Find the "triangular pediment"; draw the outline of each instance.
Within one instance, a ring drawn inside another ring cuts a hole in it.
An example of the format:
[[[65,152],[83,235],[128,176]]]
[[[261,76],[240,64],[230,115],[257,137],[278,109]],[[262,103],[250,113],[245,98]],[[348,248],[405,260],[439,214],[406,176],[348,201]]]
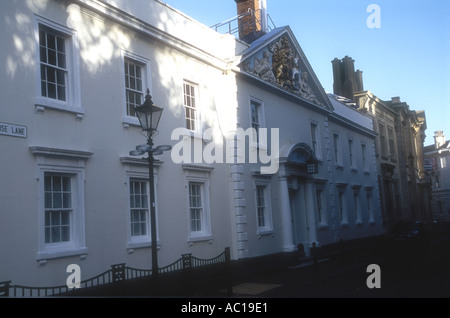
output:
[[[301,98],[311,103],[332,110],[332,106],[326,93],[321,85],[289,27],[274,29],[274,30],[255,41],[251,43],[250,47],[244,54],[239,65],[242,71]]]

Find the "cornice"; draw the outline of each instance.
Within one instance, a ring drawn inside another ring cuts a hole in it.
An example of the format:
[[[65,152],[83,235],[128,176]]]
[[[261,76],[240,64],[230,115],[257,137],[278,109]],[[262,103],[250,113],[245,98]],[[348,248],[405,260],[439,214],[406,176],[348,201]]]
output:
[[[206,51],[194,46],[187,42],[164,31],[130,14],[101,1],[93,0],[61,0],[68,4],[78,4],[82,11],[92,16],[94,14],[109,19],[106,22],[117,24],[128,29],[136,36],[147,40],[150,38],[157,41],[162,44],[192,57],[217,68],[223,71],[227,70],[228,62]]]

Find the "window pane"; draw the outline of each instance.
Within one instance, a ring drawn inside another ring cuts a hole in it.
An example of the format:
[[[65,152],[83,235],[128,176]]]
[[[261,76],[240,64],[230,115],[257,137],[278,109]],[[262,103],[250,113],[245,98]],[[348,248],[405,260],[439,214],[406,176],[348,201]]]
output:
[[[140,234],[140,230],[139,223],[133,223],[132,226],[132,235],[135,236],[139,236]]]
[[[63,86],[58,85],[57,90],[58,88],[58,100],[65,101],[66,99],[65,87]]]
[[[62,198],[61,193],[57,192],[58,193],[53,193],[53,208],[62,208]]]
[[[48,67],[46,67],[46,78],[48,82],[55,83],[56,81],[56,70],[52,68]]]
[[[65,40],[63,38],[59,37],[57,39],[57,51],[60,53],[65,53]]]
[[[45,229],[45,243],[50,243],[51,241],[50,229],[51,228],[47,227]]]
[[[65,86],[65,72],[61,70],[57,70],[57,80],[56,82],[58,85]]]
[[[53,34],[47,33],[47,46],[49,49],[56,50],[56,38]]]
[[[47,88],[48,89],[48,93],[47,97],[51,98],[56,99],[56,85],[48,83]]]
[[[52,50],[48,50],[47,52],[48,54],[48,64],[55,65],[55,66],[57,65],[56,60],[56,51]]]
[[[68,226],[64,226],[62,227],[61,228],[61,241],[65,242],[70,241],[70,227]]]
[[[141,227],[140,226],[140,231],[141,235],[146,235],[146,224],[144,223],[140,223]]]
[[[46,46],[46,35],[45,31],[44,31],[40,29],[39,32],[39,42],[40,46]]]
[[[47,52],[46,48],[41,46],[40,49],[40,61],[44,63],[47,63]]]
[[[64,193],[63,196],[63,208],[71,208],[71,193]]]
[[[51,227],[50,230],[51,235],[50,240],[51,243],[56,242],[60,242],[61,240],[60,232],[60,228],[58,227]]]

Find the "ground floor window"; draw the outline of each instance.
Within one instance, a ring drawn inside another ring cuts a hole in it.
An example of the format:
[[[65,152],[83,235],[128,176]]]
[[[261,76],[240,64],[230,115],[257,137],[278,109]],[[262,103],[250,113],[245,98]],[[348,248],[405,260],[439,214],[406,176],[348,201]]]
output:
[[[189,182],[189,205],[190,227],[190,231],[191,235],[198,236],[204,235],[208,233],[207,226],[208,221],[207,214],[205,210],[206,203],[205,200],[206,197],[205,192],[205,184],[201,182]]]
[[[148,182],[144,181],[134,180],[130,180],[130,214],[131,236],[136,237],[149,236],[149,226],[148,222],[149,218],[149,203]]]
[[[57,175],[46,173],[44,178],[45,198],[45,244],[54,243],[69,242],[71,237],[71,220],[73,211],[72,206],[72,177],[65,175]]]
[[[84,194],[85,176],[85,163],[93,154],[89,152],[50,148],[36,146],[29,148],[37,160],[37,172],[39,204],[38,205],[38,243],[37,258],[39,262],[44,263],[49,259],[77,255],[86,255],[88,250],[85,243],[85,198]]]

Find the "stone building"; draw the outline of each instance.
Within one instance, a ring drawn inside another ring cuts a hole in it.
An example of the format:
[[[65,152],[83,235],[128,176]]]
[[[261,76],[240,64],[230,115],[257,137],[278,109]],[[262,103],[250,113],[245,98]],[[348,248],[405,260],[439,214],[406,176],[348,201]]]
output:
[[[447,141],[443,131],[436,131],[434,136],[435,144],[424,147],[425,167],[426,170],[430,175],[432,187],[432,198],[431,202],[433,219],[450,219],[450,141]]]
[[[334,93],[350,99],[348,103],[353,105],[358,110],[370,116],[374,121],[374,129],[378,136],[376,142],[376,152],[379,182],[384,223],[388,231],[399,221],[417,220],[430,221],[430,185],[425,172],[423,161],[423,143],[425,138],[426,122],[424,111],[412,111],[405,102],[401,102],[398,96],[389,101],[382,100],[363,87],[362,71],[355,70],[354,61],[351,57],[346,56],[342,60],[335,58],[332,62],[334,81]]]

